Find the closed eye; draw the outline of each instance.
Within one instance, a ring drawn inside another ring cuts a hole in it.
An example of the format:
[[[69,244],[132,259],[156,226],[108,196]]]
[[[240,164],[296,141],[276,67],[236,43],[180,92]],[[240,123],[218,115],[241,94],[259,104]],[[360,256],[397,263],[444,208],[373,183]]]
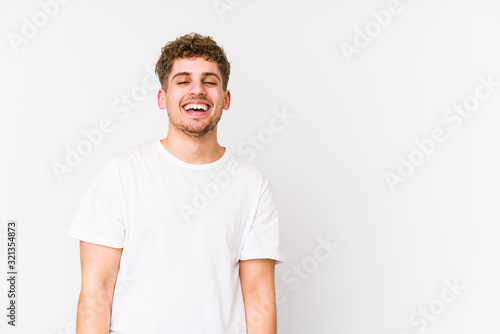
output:
[[[212,85],[216,85],[216,83],[214,82],[203,82],[206,84]]]

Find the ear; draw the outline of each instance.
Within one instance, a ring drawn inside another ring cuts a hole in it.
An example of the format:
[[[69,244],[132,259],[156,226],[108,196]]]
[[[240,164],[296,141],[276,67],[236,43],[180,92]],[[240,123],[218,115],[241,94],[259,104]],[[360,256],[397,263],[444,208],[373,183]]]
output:
[[[157,98],[158,100],[158,107],[161,109],[166,109],[166,92],[162,89],[161,88],[158,92]]]
[[[226,110],[228,110],[230,105],[231,97],[230,91],[228,90],[226,90],[225,93],[224,101],[224,105],[223,109]]]

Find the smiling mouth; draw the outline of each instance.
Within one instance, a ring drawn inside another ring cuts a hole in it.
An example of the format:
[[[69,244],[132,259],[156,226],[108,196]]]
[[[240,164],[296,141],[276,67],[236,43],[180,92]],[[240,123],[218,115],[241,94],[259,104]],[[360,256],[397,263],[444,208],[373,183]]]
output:
[[[208,112],[207,111],[211,109],[211,106],[205,103],[187,103],[182,107],[185,112],[189,115],[194,116],[199,116],[204,115]]]

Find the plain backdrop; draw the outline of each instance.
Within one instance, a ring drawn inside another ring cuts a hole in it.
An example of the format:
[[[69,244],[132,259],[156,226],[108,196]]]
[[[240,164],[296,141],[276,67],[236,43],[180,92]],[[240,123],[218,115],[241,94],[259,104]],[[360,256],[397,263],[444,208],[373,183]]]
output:
[[[232,67],[229,85],[233,102],[219,124],[219,143],[251,161],[271,179],[281,219],[283,237],[288,262],[276,266],[279,334],[336,334],[497,333],[500,329],[499,157],[500,91],[499,3],[492,0],[418,0],[266,1],[262,0],[132,1],[0,1],[0,264],[6,278],[6,225],[12,219],[18,222],[17,327],[7,326],[7,281],[0,279],[0,333],[73,334],[80,283],[79,242],[65,235],[84,190],[107,156],[167,136],[167,113],[157,108],[156,95],[159,85],[152,73],[163,44],[190,31],[212,36],[226,51]],[[279,131],[270,129],[276,114],[288,114]],[[103,125],[106,132],[89,146],[88,135]],[[453,108],[465,102],[472,111],[459,114]],[[430,143],[436,130],[442,141]],[[480,100],[474,97],[477,90],[487,96]],[[79,149],[83,156],[67,158]],[[53,167],[65,165],[63,175]],[[391,186],[387,174],[397,180]]]

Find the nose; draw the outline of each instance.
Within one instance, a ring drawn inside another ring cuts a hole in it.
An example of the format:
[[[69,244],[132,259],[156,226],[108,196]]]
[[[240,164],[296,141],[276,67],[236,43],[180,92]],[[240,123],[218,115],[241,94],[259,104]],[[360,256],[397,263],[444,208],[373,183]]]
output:
[[[200,80],[194,80],[190,86],[190,90],[189,94],[192,95],[206,95],[205,86],[204,86],[202,81]]]

